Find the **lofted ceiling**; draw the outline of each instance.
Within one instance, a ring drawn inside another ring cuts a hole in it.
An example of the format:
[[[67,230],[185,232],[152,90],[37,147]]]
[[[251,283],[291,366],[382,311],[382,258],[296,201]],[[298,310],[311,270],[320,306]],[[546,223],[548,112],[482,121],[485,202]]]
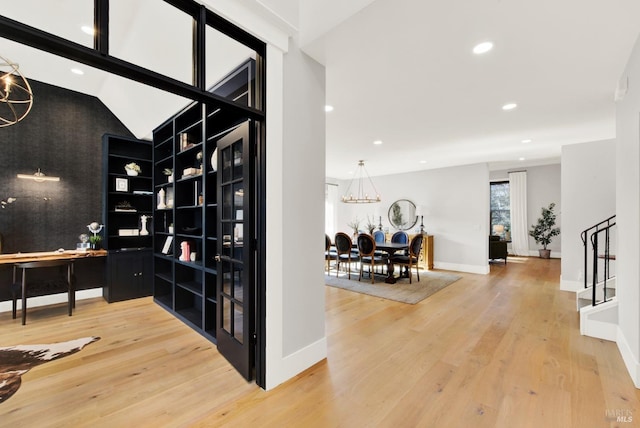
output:
[[[326,66],[326,102],[335,108],[326,117],[326,176],[347,180],[355,170],[358,160],[363,159],[371,176],[475,163],[488,163],[491,169],[559,162],[561,145],[615,138],[615,89],[640,30],[640,2],[636,0],[539,0],[535,2],[520,0],[327,0],[325,8],[313,0],[242,0],[245,7],[262,7],[290,18],[299,13],[299,20],[289,19],[291,28],[298,29],[304,51]],[[0,38],[0,54],[16,62],[27,77],[99,97],[138,138],[149,137],[153,128],[190,101],[185,99],[32,49]],[[190,21],[175,17],[175,8],[157,0],[111,0],[111,54],[186,82],[190,81],[190,51],[183,49],[190,39]],[[79,31],[82,25],[92,25],[92,0],[23,1],[0,3],[0,14],[91,47],[91,37]],[[207,34],[208,57],[226,59],[207,64],[207,83],[213,83],[253,53],[217,34]],[[489,40],[495,44],[493,50],[480,56],[471,53],[474,44]],[[503,111],[501,107],[510,101],[519,104],[515,110]],[[70,68],[83,68],[82,77],[70,72]]]
[[[449,0],[375,0],[319,37],[303,46],[304,50],[326,66],[326,102],[335,109],[327,115],[327,177],[349,178],[359,159],[364,159],[371,176],[474,163],[489,163],[491,169],[511,168],[515,166],[559,162],[561,145],[615,138],[615,90],[640,30],[640,2],[636,0]],[[481,56],[472,54],[473,45],[484,41],[493,41],[493,50]],[[501,107],[508,102],[518,103],[516,109],[504,112]],[[374,140],[381,140],[384,144],[374,145]]]

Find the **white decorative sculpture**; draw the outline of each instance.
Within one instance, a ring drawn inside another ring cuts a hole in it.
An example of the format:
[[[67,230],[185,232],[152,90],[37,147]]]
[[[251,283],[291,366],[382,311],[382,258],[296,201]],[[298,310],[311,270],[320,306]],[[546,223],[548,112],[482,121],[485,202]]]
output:
[[[160,189],[160,190],[158,193],[158,203],[157,208],[159,209],[163,209],[167,208],[165,201],[165,191],[164,189]]]
[[[143,216],[140,216],[141,226],[140,235],[149,235],[149,233],[147,229],[147,221],[149,217],[150,216],[145,215],[141,215]]]

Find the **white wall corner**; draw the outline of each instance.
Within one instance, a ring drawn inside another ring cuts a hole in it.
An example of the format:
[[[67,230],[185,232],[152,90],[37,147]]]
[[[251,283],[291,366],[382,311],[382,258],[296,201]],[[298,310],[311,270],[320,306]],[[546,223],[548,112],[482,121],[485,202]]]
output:
[[[274,367],[267,371],[266,390],[272,389],[295,376],[308,369],[315,364],[327,358],[327,339],[324,337],[319,340],[291,354],[284,357],[279,365],[278,370],[274,370]]]
[[[565,291],[576,292],[582,290],[584,287],[584,282],[581,281],[567,280],[562,279],[562,275],[560,275],[560,290]]]
[[[490,269],[489,265],[471,265],[452,263],[434,261],[434,268],[438,269],[461,272],[479,274],[485,274],[485,275],[490,273]]]
[[[631,378],[636,388],[640,389],[640,364],[636,356],[634,355],[622,330],[618,327],[617,331],[617,335],[616,342],[626,367]]]

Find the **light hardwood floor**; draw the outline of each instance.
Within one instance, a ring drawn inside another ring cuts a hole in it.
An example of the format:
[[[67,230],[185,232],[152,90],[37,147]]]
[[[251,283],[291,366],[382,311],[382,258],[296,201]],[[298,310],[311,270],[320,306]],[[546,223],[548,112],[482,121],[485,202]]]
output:
[[[147,298],[109,305],[100,299],[80,301],[72,318],[65,315],[65,304],[29,310],[28,324],[23,327],[7,313],[0,314],[0,346],[64,341],[90,335],[101,336],[101,340],[68,357],[41,365],[24,375],[21,389],[0,407],[0,426],[121,427],[197,426],[270,427],[574,427],[640,426],[640,392],[635,389],[614,343],[580,336],[573,293],[559,291],[560,261],[512,257],[507,265],[491,265],[491,275],[464,274],[462,279],[414,306],[326,287],[328,359],[268,393],[238,376],[210,343]],[[632,423],[615,423],[615,412],[634,418]]]

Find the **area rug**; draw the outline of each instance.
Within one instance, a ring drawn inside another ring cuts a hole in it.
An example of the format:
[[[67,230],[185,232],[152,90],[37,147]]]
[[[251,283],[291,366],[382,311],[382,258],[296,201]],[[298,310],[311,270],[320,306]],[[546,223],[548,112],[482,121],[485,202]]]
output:
[[[35,366],[79,352],[83,347],[100,339],[100,337],[85,337],[82,338],[60,343],[37,345],[19,345],[8,347],[0,347],[0,403],[4,402],[14,394],[19,388],[21,384],[21,376]]]
[[[346,274],[341,274],[337,279],[334,272],[332,277],[325,276],[325,281],[326,285],[351,291],[409,304],[415,304],[421,301],[458,280],[463,277],[453,274],[438,272],[426,271],[420,273],[420,281],[418,282],[415,274],[410,285],[408,278],[399,279],[395,284],[387,284],[382,277],[377,277],[375,283],[371,284],[367,274],[361,281],[358,281],[358,274],[351,274],[351,281],[347,278]]]

